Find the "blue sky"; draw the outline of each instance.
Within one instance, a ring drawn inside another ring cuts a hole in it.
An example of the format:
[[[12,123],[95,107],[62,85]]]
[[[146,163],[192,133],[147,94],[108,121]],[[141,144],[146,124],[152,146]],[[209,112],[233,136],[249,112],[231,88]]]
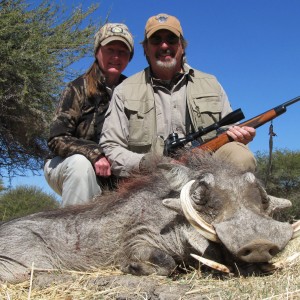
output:
[[[188,63],[195,68],[215,75],[227,93],[233,109],[241,108],[246,116],[245,120],[253,117],[295,97],[300,96],[300,0],[294,0],[176,0],[103,0],[99,2],[87,0],[83,1],[74,0],[70,1],[57,0],[70,8],[78,6],[83,2],[83,7],[87,7],[94,3],[100,3],[99,9],[91,16],[95,20],[104,21],[109,11],[109,22],[125,22],[135,37],[135,56],[124,73],[129,76],[139,71],[147,65],[140,42],[142,42],[145,24],[148,18],[159,13],[166,13],[176,16],[181,22],[185,38],[188,42],[187,53]],[[273,121],[274,131],[277,135],[274,139],[274,148],[295,150],[300,151],[299,125],[300,117],[300,102],[288,107],[287,112]],[[250,145],[251,151],[268,151],[268,137],[269,123],[257,129],[257,136]],[[23,184],[40,186],[45,192],[51,192],[42,176],[29,176],[25,178],[16,178],[12,181],[13,186]],[[93,56],[76,64],[76,69],[84,71],[93,60]]]

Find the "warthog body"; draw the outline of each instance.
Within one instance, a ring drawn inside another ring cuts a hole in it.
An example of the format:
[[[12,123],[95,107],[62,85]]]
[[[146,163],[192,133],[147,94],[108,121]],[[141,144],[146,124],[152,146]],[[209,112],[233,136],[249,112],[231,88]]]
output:
[[[194,155],[186,165],[161,164],[158,170],[151,176],[140,176],[124,184],[117,192],[106,197],[100,197],[99,201],[91,205],[35,214],[7,222],[0,226],[0,280],[14,282],[24,280],[29,274],[33,261],[35,269],[63,269],[86,270],[97,267],[115,265],[125,272],[139,275],[155,274],[168,275],[182,262],[186,266],[193,265],[197,267],[199,263],[190,255],[192,253],[222,262],[226,259],[251,263],[268,261],[285,246],[292,236],[292,229],[291,225],[273,220],[269,215],[278,206],[268,198],[264,190],[252,174],[243,174],[224,162],[217,161],[209,155]],[[198,232],[186,219],[180,201],[180,189],[191,180],[195,180],[189,190],[193,208],[206,222],[212,224],[217,234],[217,242],[211,241]]]

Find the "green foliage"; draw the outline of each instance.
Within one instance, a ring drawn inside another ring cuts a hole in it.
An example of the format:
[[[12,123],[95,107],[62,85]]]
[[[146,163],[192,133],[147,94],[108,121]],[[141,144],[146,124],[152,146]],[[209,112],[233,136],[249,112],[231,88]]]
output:
[[[272,153],[271,167],[269,169],[269,156],[267,153],[257,152],[256,157],[258,165],[257,176],[259,178],[264,182],[268,194],[288,199],[292,201],[293,207],[287,210],[284,214],[286,219],[290,216],[296,219],[300,219],[300,151],[293,151],[285,149],[283,150],[277,150]]]
[[[14,189],[9,190],[0,195],[0,221],[5,221],[9,220],[13,218],[19,217],[33,213],[57,208],[59,207],[59,203],[54,196],[44,193],[39,187],[20,186]]]
[[[268,168],[269,158],[268,154],[257,152],[256,157],[258,164],[258,170],[257,174],[264,182],[269,192],[275,194],[279,196],[284,196],[293,192],[300,191],[300,152],[287,150],[276,150],[272,155],[272,162],[270,170],[270,174],[268,174]]]
[[[91,44],[96,27],[91,21],[85,26],[87,17],[97,9],[92,5],[86,12],[78,8],[69,13],[61,9],[52,1],[46,0],[33,9],[23,0],[1,0],[0,7],[0,101],[0,174],[19,175],[28,169],[33,171],[40,170],[44,157],[48,150],[46,142],[48,131],[48,126],[57,103],[57,97],[64,83],[67,67],[92,51]]]
[[[4,190],[5,188],[3,182],[3,181],[0,177],[0,192]]]

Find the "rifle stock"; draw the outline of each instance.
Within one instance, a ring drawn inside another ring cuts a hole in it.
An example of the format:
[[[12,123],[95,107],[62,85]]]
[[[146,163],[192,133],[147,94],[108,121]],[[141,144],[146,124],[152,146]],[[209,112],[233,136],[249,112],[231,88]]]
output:
[[[257,128],[272,120],[282,114],[286,112],[286,107],[299,101],[300,100],[300,96],[297,97],[292,99],[284,103],[257,116],[238,125],[236,125],[240,127],[247,126]],[[198,149],[200,149],[210,151],[215,151],[227,143],[232,141],[232,139],[228,136],[226,132],[223,132],[223,133],[208,141],[196,147]]]

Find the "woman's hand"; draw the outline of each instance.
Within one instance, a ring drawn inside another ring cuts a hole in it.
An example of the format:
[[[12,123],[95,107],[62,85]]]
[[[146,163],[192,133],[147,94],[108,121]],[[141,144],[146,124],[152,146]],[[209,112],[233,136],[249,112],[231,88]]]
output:
[[[97,161],[95,162],[94,167],[97,176],[99,176],[107,177],[111,176],[111,169],[110,164],[106,157],[102,157]]]

